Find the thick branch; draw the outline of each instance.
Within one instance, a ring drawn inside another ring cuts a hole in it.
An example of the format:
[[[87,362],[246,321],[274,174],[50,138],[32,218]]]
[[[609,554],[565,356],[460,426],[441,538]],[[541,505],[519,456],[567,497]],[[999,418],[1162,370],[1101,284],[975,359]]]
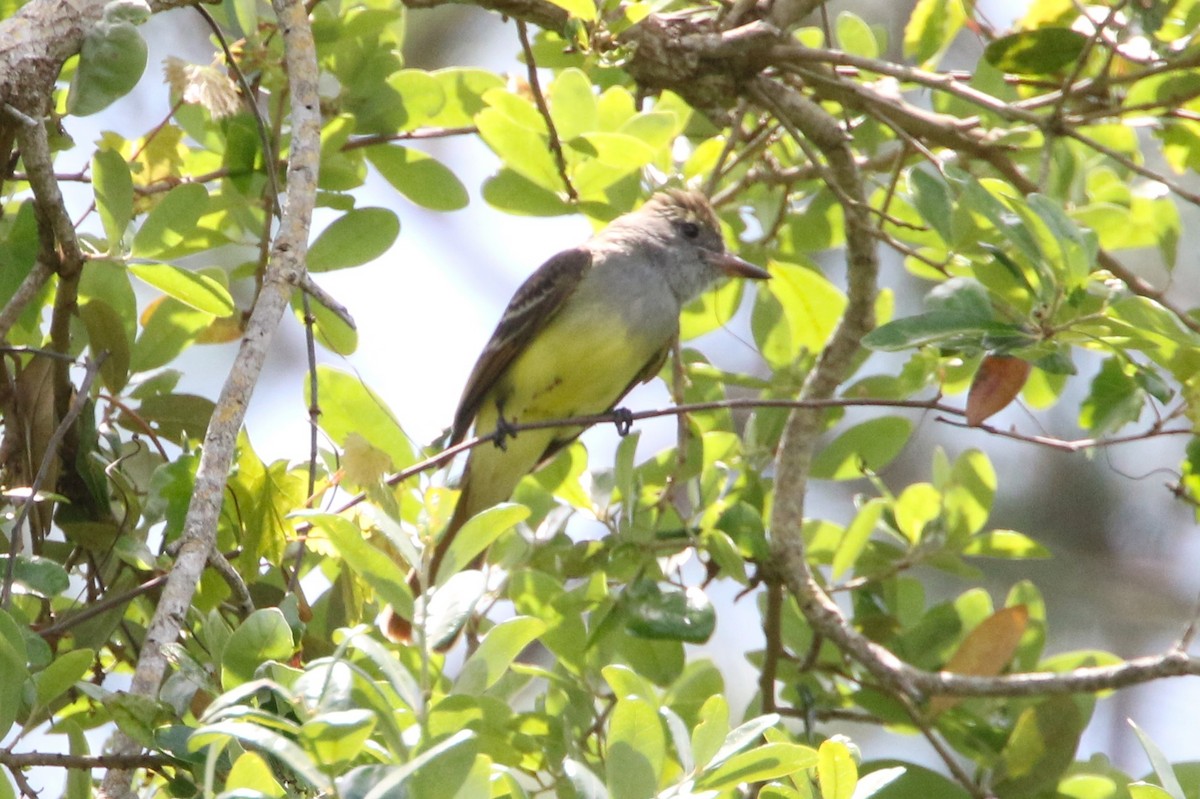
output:
[[[130,693],[150,697],[155,696],[166,669],[165,646],[176,640],[215,539],[218,518],[238,435],[250,397],[258,380],[272,336],[286,308],[292,291],[302,282],[307,241],[315,198],[319,156],[320,120],[315,47],[304,4],[275,0],[274,7],[283,37],[291,104],[291,150],[289,155],[287,188],[280,224],[262,287],[247,325],[239,352],[223,387],[205,437],[192,499],[184,525],[181,549],[147,632]],[[106,775],[99,797],[128,797],[130,773],[115,769]],[[114,750],[121,755],[136,752],[138,744],[120,734]]]
[[[847,136],[833,117],[790,87],[761,77],[751,86],[755,98],[779,117],[801,144],[810,143],[828,160],[827,178],[843,206],[848,253],[848,305],[839,325],[801,390],[801,399],[829,398],[849,372],[862,337],[873,327],[878,264],[868,208]],[[838,607],[820,587],[808,564],[801,532],[808,478],[823,411],[805,406],[790,413],[776,459],[775,499],[769,525],[773,573],[768,577],[782,581],[796,599],[808,622],[858,661],[885,684],[911,696],[915,693],[902,670],[904,664],[891,652],[849,629]]]

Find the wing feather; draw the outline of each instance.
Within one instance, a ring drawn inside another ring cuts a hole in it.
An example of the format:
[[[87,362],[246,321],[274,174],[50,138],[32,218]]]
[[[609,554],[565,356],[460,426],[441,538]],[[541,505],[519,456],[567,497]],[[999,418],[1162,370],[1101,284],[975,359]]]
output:
[[[459,443],[465,436],[479,411],[486,396],[518,354],[522,352],[536,334],[561,308],[578,287],[593,264],[591,254],[586,248],[576,247],[556,254],[539,267],[517,290],[469,376],[454,419],[450,444]]]

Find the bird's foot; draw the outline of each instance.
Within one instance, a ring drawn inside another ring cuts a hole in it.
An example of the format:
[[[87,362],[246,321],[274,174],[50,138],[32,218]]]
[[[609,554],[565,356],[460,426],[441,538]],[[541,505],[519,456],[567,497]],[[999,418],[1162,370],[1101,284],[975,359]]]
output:
[[[498,415],[494,432],[494,443],[497,448],[503,452],[506,451],[508,438],[515,438],[517,431],[513,423],[510,422],[502,413]]]
[[[631,430],[633,422],[633,413],[627,408],[621,407],[612,409],[612,415],[614,424],[619,435],[623,437],[629,434]]]

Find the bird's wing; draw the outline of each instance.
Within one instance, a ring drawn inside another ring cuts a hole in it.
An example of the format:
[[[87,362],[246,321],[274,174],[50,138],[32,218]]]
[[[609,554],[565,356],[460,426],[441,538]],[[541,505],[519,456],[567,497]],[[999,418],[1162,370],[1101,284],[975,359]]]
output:
[[[538,268],[515,293],[468,379],[456,413],[452,429],[451,444],[457,443],[464,438],[488,393],[509,365],[573,294],[592,265],[592,255],[586,248],[578,247],[556,254]]]

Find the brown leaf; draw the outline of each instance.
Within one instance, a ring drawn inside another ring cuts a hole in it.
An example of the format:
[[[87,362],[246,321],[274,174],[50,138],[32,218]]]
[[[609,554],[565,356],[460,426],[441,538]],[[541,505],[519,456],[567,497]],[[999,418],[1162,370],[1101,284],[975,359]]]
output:
[[[1031,364],[1019,358],[1012,356],[989,354],[983,358],[970,386],[965,413],[967,425],[978,426],[991,416],[1009,405],[1023,387],[1031,371]]]
[[[943,667],[943,671],[964,675],[989,677],[999,675],[1010,662],[1015,653],[1027,626],[1029,614],[1026,606],[1021,604],[999,610],[982,622],[966,636],[955,652]],[[929,704],[929,712],[932,717],[945,711],[962,701],[962,697],[950,696],[938,696],[932,698]]]
[[[15,389],[9,398],[10,402],[2,411],[5,427],[0,453],[4,487],[9,489],[30,487],[41,464],[58,423],[54,398],[54,362],[49,358],[35,357],[22,368],[15,381]],[[30,529],[36,547],[48,531],[53,507],[52,503],[42,502],[35,507],[29,518]],[[55,491],[61,464],[56,457],[39,489],[45,491]]]

